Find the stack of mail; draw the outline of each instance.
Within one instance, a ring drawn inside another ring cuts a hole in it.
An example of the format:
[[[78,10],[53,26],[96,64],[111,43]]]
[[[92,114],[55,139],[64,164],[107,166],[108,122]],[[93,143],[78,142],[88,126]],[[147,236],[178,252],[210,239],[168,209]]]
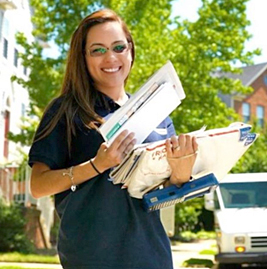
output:
[[[193,179],[197,179],[212,172],[219,182],[231,169],[257,138],[257,134],[251,133],[251,126],[244,123],[236,122],[227,127],[208,130],[202,129],[189,134],[197,137],[198,151],[192,174]],[[114,184],[123,184],[123,187],[127,188],[130,195],[136,198],[142,198],[144,194],[150,191],[164,182],[171,174],[171,170],[166,157],[165,140],[146,144],[137,145],[133,151],[126,157],[122,163],[113,170],[110,174]]]
[[[176,107],[180,105],[181,100],[185,98],[185,94],[178,76],[171,62],[169,60],[165,65],[156,72],[129,100],[106,121],[99,129],[99,130],[106,142],[111,143],[124,129],[135,133],[135,139],[137,140],[137,144],[141,144],[147,137]]]

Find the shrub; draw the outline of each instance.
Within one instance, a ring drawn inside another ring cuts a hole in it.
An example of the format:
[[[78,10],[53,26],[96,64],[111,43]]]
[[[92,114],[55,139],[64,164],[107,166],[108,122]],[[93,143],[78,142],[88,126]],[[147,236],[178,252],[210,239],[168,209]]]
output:
[[[7,205],[0,199],[0,228],[1,226],[0,233],[0,252],[7,252],[16,251],[24,253],[28,253],[33,251],[34,249],[33,245],[25,235],[25,220],[23,216],[22,209],[19,205],[15,204]]]

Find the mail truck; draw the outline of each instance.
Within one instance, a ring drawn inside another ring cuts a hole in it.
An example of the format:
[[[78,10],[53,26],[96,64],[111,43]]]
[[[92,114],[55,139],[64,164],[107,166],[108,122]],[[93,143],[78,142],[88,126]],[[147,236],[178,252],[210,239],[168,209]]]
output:
[[[260,265],[267,264],[267,173],[244,173],[242,174],[228,174],[220,183],[216,190],[210,193],[205,195],[205,208],[214,212],[215,230],[218,249],[218,253],[214,258],[219,264],[218,268],[239,268],[245,264],[258,264]]]

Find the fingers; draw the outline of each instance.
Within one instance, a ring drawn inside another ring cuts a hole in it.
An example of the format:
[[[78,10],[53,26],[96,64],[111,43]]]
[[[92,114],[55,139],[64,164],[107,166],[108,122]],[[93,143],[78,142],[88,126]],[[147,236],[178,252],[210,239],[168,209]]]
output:
[[[107,153],[108,153],[118,160],[120,160],[126,156],[129,152],[131,152],[134,147],[135,143],[136,145],[136,140],[134,137],[135,134],[134,133],[130,133],[126,130],[125,130],[120,134],[118,136],[111,144],[107,149]]]
[[[189,154],[187,153],[192,153],[194,151],[193,148],[193,137],[189,135],[181,134],[178,138],[178,142],[180,146],[180,150],[183,151],[183,152]]]
[[[191,175],[192,170],[196,159],[196,152],[198,148],[198,145],[195,137],[185,134],[180,134],[179,137],[174,136],[166,141],[166,150],[168,163],[170,164],[172,172],[170,179],[170,182],[174,184],[180,184],[189,180]]]
[[[172,150],[179,150],[180,144],[181,144],[178,140],[176,136],[172,136],[171,138]]]
[[[127,133],[125,136],[121,137],[120,138],[120,139],[116,145],[117,146],[117,150],[121,153],[124,153],[126,155],[132,150],[136,142],[136,139],[134,139],[134,133]]]
[[[136,139],[132,139],[128,144],[126,142],[126,146],[124,150],[123,151],[124,154],[126,155],[130,153],[133,149],[135,144],[136,144]]]
[[[110,145],[105,142],[101,144],[101,145],[94,160],[94,163],[95,161],[97,167],[102,171],[104,171],[121,163],[121,162],[125,157],[133,148],[136,143],[136,139],[134,137],[134,133],[130,133],[126,130],[119,134],[118,136]]]
[[[184,155],[190,154],[196,152],[198,148],[198,145],[195,137],[189,136],[191,135],[180,134],[179,137],[173,136],[169,139],[166,140],[166,148],[167,156],[170,157],[174,156],[178,157]]]
[[[193,149],[195,153],[198,149],[198,146],[196,137],[193,137],[192,141],[193,145],[192,143],[193,147]]]
[[[170,139],[167,139],[165,143],[166,149],[167,157],[172,155],[172,144]]]

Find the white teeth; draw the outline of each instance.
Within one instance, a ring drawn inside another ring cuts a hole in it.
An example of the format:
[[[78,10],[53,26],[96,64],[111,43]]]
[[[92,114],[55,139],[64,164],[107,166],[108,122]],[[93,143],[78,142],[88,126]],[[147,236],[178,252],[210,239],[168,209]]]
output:
[[[103,69],[105,72],[111,72],[109,73],[116,72],[119,70],[119,67],[115,68]]]

